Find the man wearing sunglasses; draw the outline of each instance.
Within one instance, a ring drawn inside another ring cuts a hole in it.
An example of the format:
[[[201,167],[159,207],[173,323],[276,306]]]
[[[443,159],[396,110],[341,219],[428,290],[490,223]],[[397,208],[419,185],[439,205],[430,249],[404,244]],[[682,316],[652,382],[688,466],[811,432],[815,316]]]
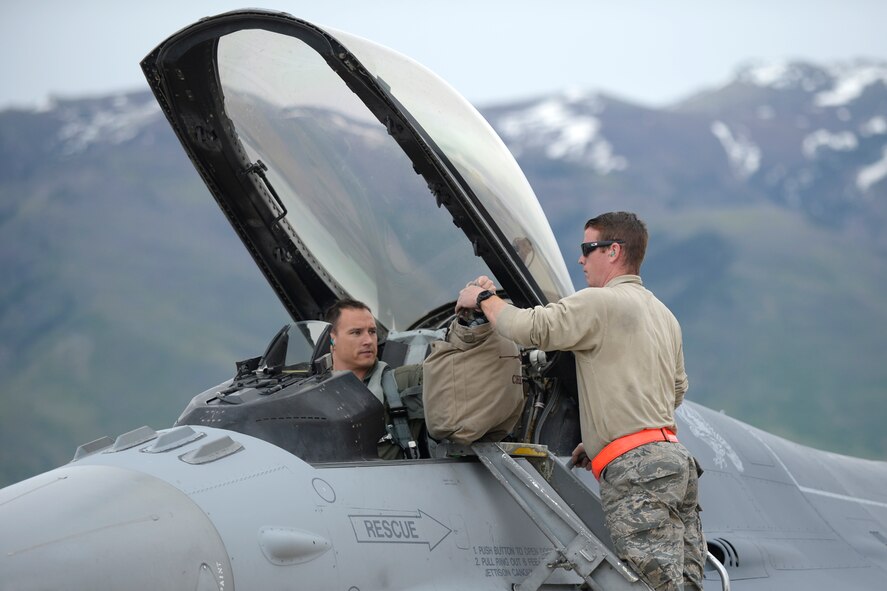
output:
[[[677,439],[674,409],[681,403],[688,386],[684,365],[681,330],[676,318],[643,284],[639,275],[648,240],[646,226],[634,213],[612,212],[595,217],[586,222],[579,261],[588,287],[547,306],[520,310],[496,296],[492,281],[483,275],[460,291],[456,309],[480,309],[500,334],[522,345],[573,352],[576,360],[582,441],[572,455],[574,464],[592,471],[599,481],[606,523],[620,558],[629,563],[653,589],[702,589],[705,547],[699,515],[698,496],[698,463]]]

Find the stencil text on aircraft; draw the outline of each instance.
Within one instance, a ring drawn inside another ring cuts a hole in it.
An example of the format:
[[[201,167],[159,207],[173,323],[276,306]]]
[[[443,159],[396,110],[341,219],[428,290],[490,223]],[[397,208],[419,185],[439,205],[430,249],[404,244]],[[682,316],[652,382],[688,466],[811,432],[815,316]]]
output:
[[[416,513],[407,512],[396,514],[364,514],[348,516],[355,534],[356,542],[361,543],[427,544],[430,550],[434,549],[452,530],[419,509]]]

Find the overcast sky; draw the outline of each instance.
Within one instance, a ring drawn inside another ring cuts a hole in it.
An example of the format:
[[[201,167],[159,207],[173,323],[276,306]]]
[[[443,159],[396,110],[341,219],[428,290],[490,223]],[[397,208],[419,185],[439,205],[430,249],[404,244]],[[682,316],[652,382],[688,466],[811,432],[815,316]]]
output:
[[[137,63],[168,35],[204,16],[255,5],[285,11],[297,17],[360,35],[406,54],[434,70],[477,106],[563,90],[601,90],[656,107],[683,97],[701,88],[719,85],[731,76],[737,65],[753,59],[802,59],[824,64],[861,57],[887,60],[887,1],[881,0],[534,0],[287,0],[146,0],[137,3],[120,0],[3,0],[0,17],[0,108],[38,105],[50,96],[80,97],[147,88]]]

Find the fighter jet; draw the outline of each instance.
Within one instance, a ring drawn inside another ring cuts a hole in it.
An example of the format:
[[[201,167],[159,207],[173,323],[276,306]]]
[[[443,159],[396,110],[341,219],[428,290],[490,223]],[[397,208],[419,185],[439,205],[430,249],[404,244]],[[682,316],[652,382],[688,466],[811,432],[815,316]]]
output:
[[[566,267],[534,193],[505,145],[471,105],[437,76],[402,55],[360,38],[279,13],[245,9],[202,20],[167,38],[141,62],[149,84],[192,163],[293,319],[255,358],[239,362],[231,379],[194,397],[172,428],[144,428],[83,444],[68,464],[0,490],[0,589],[252,590],[644,589],[634,572],[615,556],[602,520],[596,482],[589,472],[571,469],[567,457],[579,438],[573,358],[561,352],[522,351],[526,411],[510,442],[440,446],[416,459],[382,461],[376,456],[376,442],[387,433],[384,406],[352,374],[323,371],[327,325],[320,321],[324,308],[346,295],[370,304],[382,333],[381,357],[392,365],[422,362],[430,344],[453,318],[453,299],[467,280],[487,273],[518,306],[543,305],[573,292]],[[702,463],[701,502],[708,548],[707,587],[727,589],[881,589],[887,576],[887,463],[839,456],[795,444],[688,401],[678,411],[679,437]]]

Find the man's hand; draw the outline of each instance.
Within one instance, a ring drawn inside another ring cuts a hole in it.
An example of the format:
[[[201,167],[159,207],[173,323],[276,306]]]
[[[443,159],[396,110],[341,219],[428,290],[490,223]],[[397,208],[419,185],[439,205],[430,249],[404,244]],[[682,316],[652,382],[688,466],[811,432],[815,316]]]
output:
[[[496,288],[494,283],[489,277],[485,276],[480,276],[472,283],[482,288],[480,290],[488,290],[492,292],[492,293],[496,293]]]
[[[455,312],[458,314],[462,309],[473,310],[477,309],[476,304],[477,297],[480,292],[486,290],[496,293],[495,285],[489,277],[485,276],[481,276],[469,283],[461,290],[457,300]]]
[[[572,453],[571,460],[573,465],[591,471],[592,469],[591,461],[585,452],[583,443],[579,443]]]
[[[458,297],[455,310],[457,314],[463,310],[475,310],[477,297],[480,292],[485,288],[483,288],[474,283],[469,283],[466,287],[461,290]]]

